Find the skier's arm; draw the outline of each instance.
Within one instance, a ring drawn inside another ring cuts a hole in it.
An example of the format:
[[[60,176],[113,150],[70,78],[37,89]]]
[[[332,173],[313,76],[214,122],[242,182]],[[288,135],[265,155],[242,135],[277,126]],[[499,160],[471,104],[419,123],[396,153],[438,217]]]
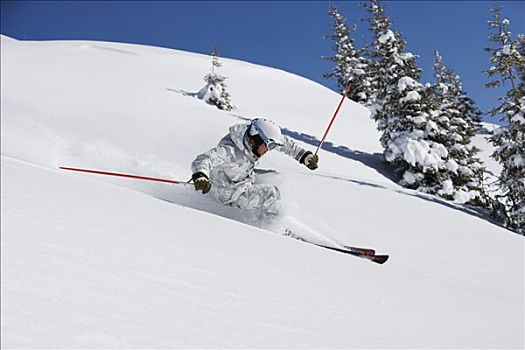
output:
[[[229,153],[228,148],[225,144],[224,139],[222,139],[218,146],[200,155],[193,161],[191,166],[193,174],[192,173],[192,178],[194,185],[196,191],[200,191],[204,194],[210,191],[211,187],[210,176],[210,172],[214,166],[220,165],[222,163],[226,162],[229,157]]]
[[[283,135],[284,143],[283,145],[275,149],[297,160],[298,161],[300,161],[303,156],[307,151],[301,147],[291,139],[288,137]]]
[[[225,162],[230,158],[230,147],[227,146],[224,138],[218,145],[218,146],[206,152],[199,155],[192,163],[191,167],[193,173],[201,173],[209,178],[210,172],[212,168]]]
[[[306,150],[302,148],[289,138],[283,135],[284,141],[284,145],[276,149],[294,158],[302,164],[306,165],[309,169],[314,170],[318,167],[318,156],[310,151]]]

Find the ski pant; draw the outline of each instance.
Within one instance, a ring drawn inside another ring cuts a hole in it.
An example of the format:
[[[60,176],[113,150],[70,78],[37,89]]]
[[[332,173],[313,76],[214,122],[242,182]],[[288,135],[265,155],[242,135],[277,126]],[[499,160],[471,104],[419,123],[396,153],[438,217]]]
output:
[[[263,214],[271,216],[278,216],[282,211],[281,197],[279,189],[276,186],[268,184],[253,184],[246,189],[233,201],[225,203],[241,209],[252,210],[260,210]],[[219,201],[224,202],[219,196],[215,195],[215,196]],[[216,190],[220,193],[221,189],[216,187]]]

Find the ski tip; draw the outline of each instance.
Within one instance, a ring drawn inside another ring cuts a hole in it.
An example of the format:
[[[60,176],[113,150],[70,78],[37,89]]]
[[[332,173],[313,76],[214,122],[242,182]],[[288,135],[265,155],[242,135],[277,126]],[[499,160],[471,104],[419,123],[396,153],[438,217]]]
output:
[[[380,264],[384,264],[389,258],[389,255],[375,255],[371,260],[376,263]]]
[[[375,253],[376,253],[374,249],[364,248],[355,247],[351,246],[344,246],[344,248],[349,250],[353,252],[368,255],[375,255]]]

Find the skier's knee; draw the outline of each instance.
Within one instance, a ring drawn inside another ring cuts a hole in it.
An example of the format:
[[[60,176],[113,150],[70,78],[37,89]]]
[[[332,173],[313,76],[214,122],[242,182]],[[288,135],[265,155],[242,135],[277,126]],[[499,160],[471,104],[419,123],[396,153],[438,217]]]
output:
[[[268,195],[265,202],[265,205],[264,209],[268,214],[277,216],[281,214],[283,210],[283,208],[281,200],[281,195],[279,189],[275,186],[270,186],[267,188],[268,194]]]

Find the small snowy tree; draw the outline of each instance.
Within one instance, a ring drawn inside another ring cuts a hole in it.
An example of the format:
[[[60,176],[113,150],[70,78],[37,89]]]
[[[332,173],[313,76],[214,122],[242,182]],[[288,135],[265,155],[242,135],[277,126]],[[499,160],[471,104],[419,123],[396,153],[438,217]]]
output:
[[[492,143],[497,147],[493,157],[502,164],[503,169],[499,179],[499,184],[502,194],[499,199],[503,205],[496,204],[496,207],[504,208],[506,212],[506,226],[521,234],[525,234],[525,81],[525,38],[521,34],[516,40],[512,40],[512,34],[509,28],[510,20],[501,18],[501,8],[495,4],[492,10],[493,18],[489,23],[489,29],[494,30],[488,39],[496,45],[485,49],[491,53],[491,61],[492,65],[487,72],[488,76],[493,79],[488,83],[486,87],[509,86],[507,93],[500,98],[501,104],[490,111],[493,116],[500,115],[505,126],[499,129],[491,139]]]
[[[224,77],[215,72],[215,69],[222,66],[218,59],[219,55],[217,48],[215,47],[211,53],[212,59],[212,71],[203,78],[206,84],[197,94],[198,98],[202,99],[209,104],[215,105],[218,109],[230,111],[235,108],[231,101],[231,97],[227,90],[227,87],[225,83],[226,77]]]
[[[325,38],[332,39],[335,43],[334,50],[336,54],[332,57],[323,57],[333,62],[335,66],[331,72],[324,74],[324,78],[331,78],[337,81],[338,88],[341,93],[345,91],[348,85],[351,84],[351,89],[347,97],[359,103],[368,104],[373,91],[370,81],[369,69],[370,69],[368,60],[360,56],[360,52],[355,47],[351,34],[356,28],[349,28],[346,23],[346,19],[338,11],[336,7],[332,5],[329,10],[329,15],[333,20],[332,33]]]
[[[433,98],[436,104],[435,121],[442,131],[442,135],[435,135],[447,149],[449,155],[446,165],[451,187],[449,193],[443,194],[445,198],[461,203],[468,203],[482,206],[486,204],[483,183],[484,168],[480,159],[475,156],[480,150],[470,144],[479,127],[481,113],[463,90],[460,77],[444,64],[439,53],[435,50],[434,57],[434,74],[436,82],[433,87]]]

